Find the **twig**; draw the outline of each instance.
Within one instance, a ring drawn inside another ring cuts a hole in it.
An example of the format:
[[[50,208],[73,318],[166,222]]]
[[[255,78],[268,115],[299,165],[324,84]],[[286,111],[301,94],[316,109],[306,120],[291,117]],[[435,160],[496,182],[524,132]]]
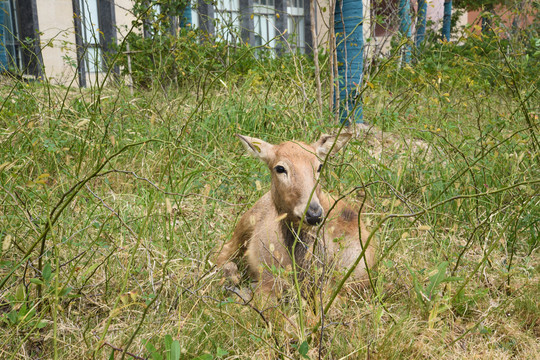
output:
[[[491,307],[483,317],[461,335],[455,339],[446,346],[447,348],[453,345],[467,335],[467,334],[475,329],[490,315],[493,310],[496,310],[500,308],[507,303],[512,299],[515,299],[524,294],[520,294],[520,295],[513,298],[509,296],[499,305],[497,306]],[[525,287],[524,285],[522,288],[518,289],[518,291],[522,291]]]
[[[36,234],[39,234],[39,232],[32,220],[32,217],[29,212],[26,208],[19,204],[19,200],[22,204],[23,202],[16,193],[12,194],[8,189],[6,189],[3,185],[2,188],[6,193],[10,195],[15,202],[16,204],[21,210],[24,214],[32,228]]]
[[[115,351],[122,352],[138,360],[146,360],[149,359],[145,357],[141,357],[132,353],[128,352],[121,348],[113,346],[113,345],[107,342],[104,342],[101,347],[105,346],[109,346],[111,348]]]
[[[159,297],[163,289],[165,282],[163,282],[152,300],[148,304],[145,308],[143,312],[140,320],[135,330],[132,335],[127,342],[123,351],[121,359],[123,360],[126,354],[131,355],[127,350],[130,346],[134,340],[137,334],[140,330],[148,313],[149,310]],[[172,258],[169,258],[163,266],[163,274],[165,274],[165,270]]]
[[[318,41],[316,25],[315,16],[315,12],[316,8],[315,4],[316,0],[309,0],[310,2],[311,30],[312,34],[313,56],[315,71],[316,88],[317,94],[317,99],[319,107],[319,116],[322,116],[323,108],[322,96],[321,87],[321,81],[319,61]]]
[[[66,208],[73,200],[83,186],[93,178],[97,176],[104,167],[113,159],[121,154],[129,148],[160,140],[155,140],[151,139],[127,145],[109,157],[101,164],[97,168],[92,174],[73,185],[68,191],[64,193],[48,215],[48,219],[40,235],[37,239],[26,252],[22,259],[14,266],[11,269],[3,278],[0,282],[0,287],[1,289],[22,263],[26,262],[30,257],[32,252],[39,243],[42,243],[42,250],[44,250],[44,244],[48,234],[52,227],[56,223],[60,216]],[[41,261],[43,253],[42,251],[39,255],[38,271],[41,272]],[[41,285],[38,285],[38,293],[40,293]]]
[[[114,214],[123,226],[130,232],[133,237],[137,238],[139,237],[131,227],[126,223],[124,221],[117,212],[113,209],[100,197],[96,194],[89,188],[88,184],[84,185],[88,191],[97,199],[102,203],[104,207],[105,207]]]
[[[325,307],[324,312],[327,313],[333,303],[339,292],[358,265],[360,261],[364,258],[365,252],[369,245],[376,231],[387,221],[392,218],[397,218],[418,217],[437,207],[449,202],[459,199],[467,199],[499,193],[517,187],[524,185],[530,185],[540,183],[540,179],[522,182],[502,188],[487,192],[470,195],[459,195],[439,202],[425,209],[415,213],[405,214],[393,214],[387,215],[379,221],[370,233],[364,245],[365,245],[362,251],[353,264],[345,274],[332,294],[329,301]],[[320,325],[320,320],[315,326],[313,332],[316,332]],[[494,248],[493,246],[485,257],[484,260]],[[463,288],[468,281],[466,279],[460,290]]]

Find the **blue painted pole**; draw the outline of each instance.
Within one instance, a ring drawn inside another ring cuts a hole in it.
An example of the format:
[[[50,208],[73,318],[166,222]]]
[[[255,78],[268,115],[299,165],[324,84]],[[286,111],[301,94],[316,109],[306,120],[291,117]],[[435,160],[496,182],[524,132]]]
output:
[[[444,5],[443,21],[442,32],[442,39],[448,41],[450,41],[451,29],[451,23],[452,5],[452,1],[450,0],[445,0]]]
[[[339,104],[335,103],[340,113],[340,122],[348,124],[351,122],[361,123],[363,118],[362,109],[362,101],[357,90],[361,87],[363,76],[363,7],[362,0],[337,0],[334,16],[334,28],[336,36],[336,47],[338,70],[337,88],[336,93],[339,93]]]
[[[425,36],[427,16],[427,0],[418,0],[418,10],[417,27],[415,41],[415,46],[418,47],[421,45],[424,40]]]
[[[402,37],[406,37],[408,42],[411,37],[411,25],[410,4],[410,0],[400,0],[399,7],[400,28],[399,29]],[[403,46],[403,63],[410,64],[411,56],[411,48],[408,43]]]

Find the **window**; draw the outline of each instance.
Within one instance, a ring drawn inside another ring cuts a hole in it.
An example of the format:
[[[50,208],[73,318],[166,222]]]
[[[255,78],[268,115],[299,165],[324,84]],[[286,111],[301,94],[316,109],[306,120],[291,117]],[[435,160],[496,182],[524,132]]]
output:
[[[197,1],[191,1],[191,4],[189,10],[191,18],[191,27],[194,28],[198,28],[199,26],[199,16],[197,10]]]
[[[253,0],[254,15],[253,20],[254,20],[255,46],[266,45],[274,49],[275,45],[275,38],[276,34],[275,15],[274,0]]]
[[[0,1],[0,72],[19,69],[22,69],[20,47],[18,40],[18,30],[16,6],[15,5],[14,0],[9,0],[7,1]]]
[[[98,7],[97,0],[78,0],[80,1],[79,5],[80,13],[82,43],[84,54],[84,63],[88,73],[94,73],[102,71],[103,67],[103,60],[102,51],[100,45],[100,33],[98,15]]]
[[[288,0],[288,5],[287,9],[288,17],[288,27],[289,37],[288,39],[292,47],[296,48],[303,52],[305,51],[305,30],[304,7],[304,0]]]
[[[240,37],[240,17],[239,0],[217,0],[215,7],[216,33],[217,37],[227,42],[238,42]]]
[[[77,55],[79,79],[79,86],[83,87],[87,86],[87,81],[98,80],[97,73],[104,72],[109,69],[116,73],[117,69],[113,63],[108,61],[110,57],[106,55],[113,53],[113,45],[116,44],[116,38],[114,0],[73,0],[74,21],[76,33]]]

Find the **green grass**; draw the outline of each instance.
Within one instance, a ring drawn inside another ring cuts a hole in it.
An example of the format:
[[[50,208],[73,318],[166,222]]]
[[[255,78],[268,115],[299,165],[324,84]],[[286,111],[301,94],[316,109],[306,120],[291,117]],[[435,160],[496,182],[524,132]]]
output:
[[[508,87],[495,91],[484,85],[467,86],[466,66],[441,73],[417,70],[383,70],[365,91],[365,119],[385,131],[383,139],[362,132],[324,171],[324,186],[335,194],[345,194],[362,184],[370,202],[366,218],[372,229],[381,221],[377,234],[379,246],[375,288],[357,296],[337,298],[324,320],[323,330],[310,333],[320,319],[320,311],[304,303],[302,307],[308,336],[304,345],[299,326],[298,299],[294,296],[263,313],[256,303],[246,304],[224,286],[212,262],[222,243],[229,239],[239,216],[269,188],[269,177],[263,165],[246,156],[234,134],[246,134],[274,142],[292,139],[312,141],[337,127],[328,111],[318,116],[313,81],[301,83],[295,75],[272,82],[273,69],[206,83],[204,92],[193,87],[139,90],[132,96],[125,86],[75,90],[48,84],[26,84],[12,80],[2,80],[0,123],[0,234],[2,246],[0,265],[0,357],[8,359],[45,358],[121,358],[251,358],[329,358],[535,358],[540,351],[539,259],[540,231],[540,182],[538,136],[538,94],[534,81],[518,78],[525,103]],[[324,289],[325,300],[330,294],[333,284]]]

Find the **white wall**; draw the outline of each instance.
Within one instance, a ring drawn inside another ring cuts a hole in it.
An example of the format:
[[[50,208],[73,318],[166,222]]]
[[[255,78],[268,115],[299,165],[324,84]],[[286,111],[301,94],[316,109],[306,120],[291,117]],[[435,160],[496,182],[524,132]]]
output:
[[[58,84],[69,85],[75,77],[74,84],[78,84],[78,75],[75,68],[71,65],[77,63],[77,57],[75,43],[75,34],[73,14],[72,0],[49,0],[45,1],[37,1],[37,6],[39,29],[42,34],[40,38],[46,78],[53,84]],[[131,28],[131,22],[135,19],[130,11],[133,5],[133,0],[115,0],[115,15],[117,27],[117,37],[120,42]],[[87,84],[95,83],[95,74],[89,73],[87,76]],[[99,78],[103,79],[103,73],[99,73]]]
[[[133,0],[114,0],[115,4],[115,13],[117,28],[117,37],[119,42],[126,36],[129,31],[133,31],[132,28],[132,21],[136,19],[131,12],[133,5]]]
[[[39,25],[42,53],[43,61],[45,69],[45,74],[51,83],[62,84],[66,84],[70,82],[76,74],[76,69],[69,65],[65,58],[69,58],[76,64],[77,58],[75,47],[75,31],[73,25],[73,12],[71,0],[50,0],[46,1],[37,1],[37,8]]]

